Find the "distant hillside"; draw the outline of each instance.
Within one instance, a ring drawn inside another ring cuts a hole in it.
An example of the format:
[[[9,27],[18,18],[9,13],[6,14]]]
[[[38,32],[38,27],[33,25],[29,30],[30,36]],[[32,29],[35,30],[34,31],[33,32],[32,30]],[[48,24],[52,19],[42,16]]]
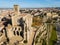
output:
[[[0,10],[7,10],[12,9],[14,8],[0,8]]]
[[[56,7],[55,9],[59,9],[60,11],[60,7]]]

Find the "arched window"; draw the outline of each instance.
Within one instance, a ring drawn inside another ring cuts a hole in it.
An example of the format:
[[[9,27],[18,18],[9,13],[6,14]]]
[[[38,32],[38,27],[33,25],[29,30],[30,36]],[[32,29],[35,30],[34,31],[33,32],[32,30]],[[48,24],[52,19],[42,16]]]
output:
[[[13,31],[14,35],[16,35],[15,32],[16,31]]]
[[[19,37],[19,32],[17,30],[17,34]]]
[[[20,28],[17,29],[20,30]]]

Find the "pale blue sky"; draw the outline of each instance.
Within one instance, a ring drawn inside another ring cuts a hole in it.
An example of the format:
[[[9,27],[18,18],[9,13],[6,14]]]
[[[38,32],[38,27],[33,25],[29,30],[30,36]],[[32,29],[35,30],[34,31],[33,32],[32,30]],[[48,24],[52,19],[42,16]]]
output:
[[[33,8],[46,7],[60,7],[60,0],[0,0],[0,8],[12,8],[14,4],[18,4],[21,8]]]

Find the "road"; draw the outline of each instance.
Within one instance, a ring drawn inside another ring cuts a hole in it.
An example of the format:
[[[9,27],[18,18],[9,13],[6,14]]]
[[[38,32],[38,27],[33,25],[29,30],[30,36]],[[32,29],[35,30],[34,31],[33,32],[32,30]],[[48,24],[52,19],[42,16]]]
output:
[[[57,44],[55,45],[60,45],[60,23],[57,23],[56,26],[57,31],[56,29],[57,33],[57,39],[58,37]]]

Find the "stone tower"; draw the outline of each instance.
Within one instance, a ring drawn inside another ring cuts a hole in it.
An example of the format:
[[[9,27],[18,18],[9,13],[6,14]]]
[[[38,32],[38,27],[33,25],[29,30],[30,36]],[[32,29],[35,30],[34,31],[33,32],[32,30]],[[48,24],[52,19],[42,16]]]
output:
[[[14,5],[14,11],[15,15],[19,15],[19,6],[18,5]]]
[[[18,5],[14,5],[14,10],[13,8],[14,12],[14,15],[12,17],[12,25],[14,26],[19,24],[18,21],[18,20],[20,17],[19,18],[20,13],[19,10],[19,6]]]

